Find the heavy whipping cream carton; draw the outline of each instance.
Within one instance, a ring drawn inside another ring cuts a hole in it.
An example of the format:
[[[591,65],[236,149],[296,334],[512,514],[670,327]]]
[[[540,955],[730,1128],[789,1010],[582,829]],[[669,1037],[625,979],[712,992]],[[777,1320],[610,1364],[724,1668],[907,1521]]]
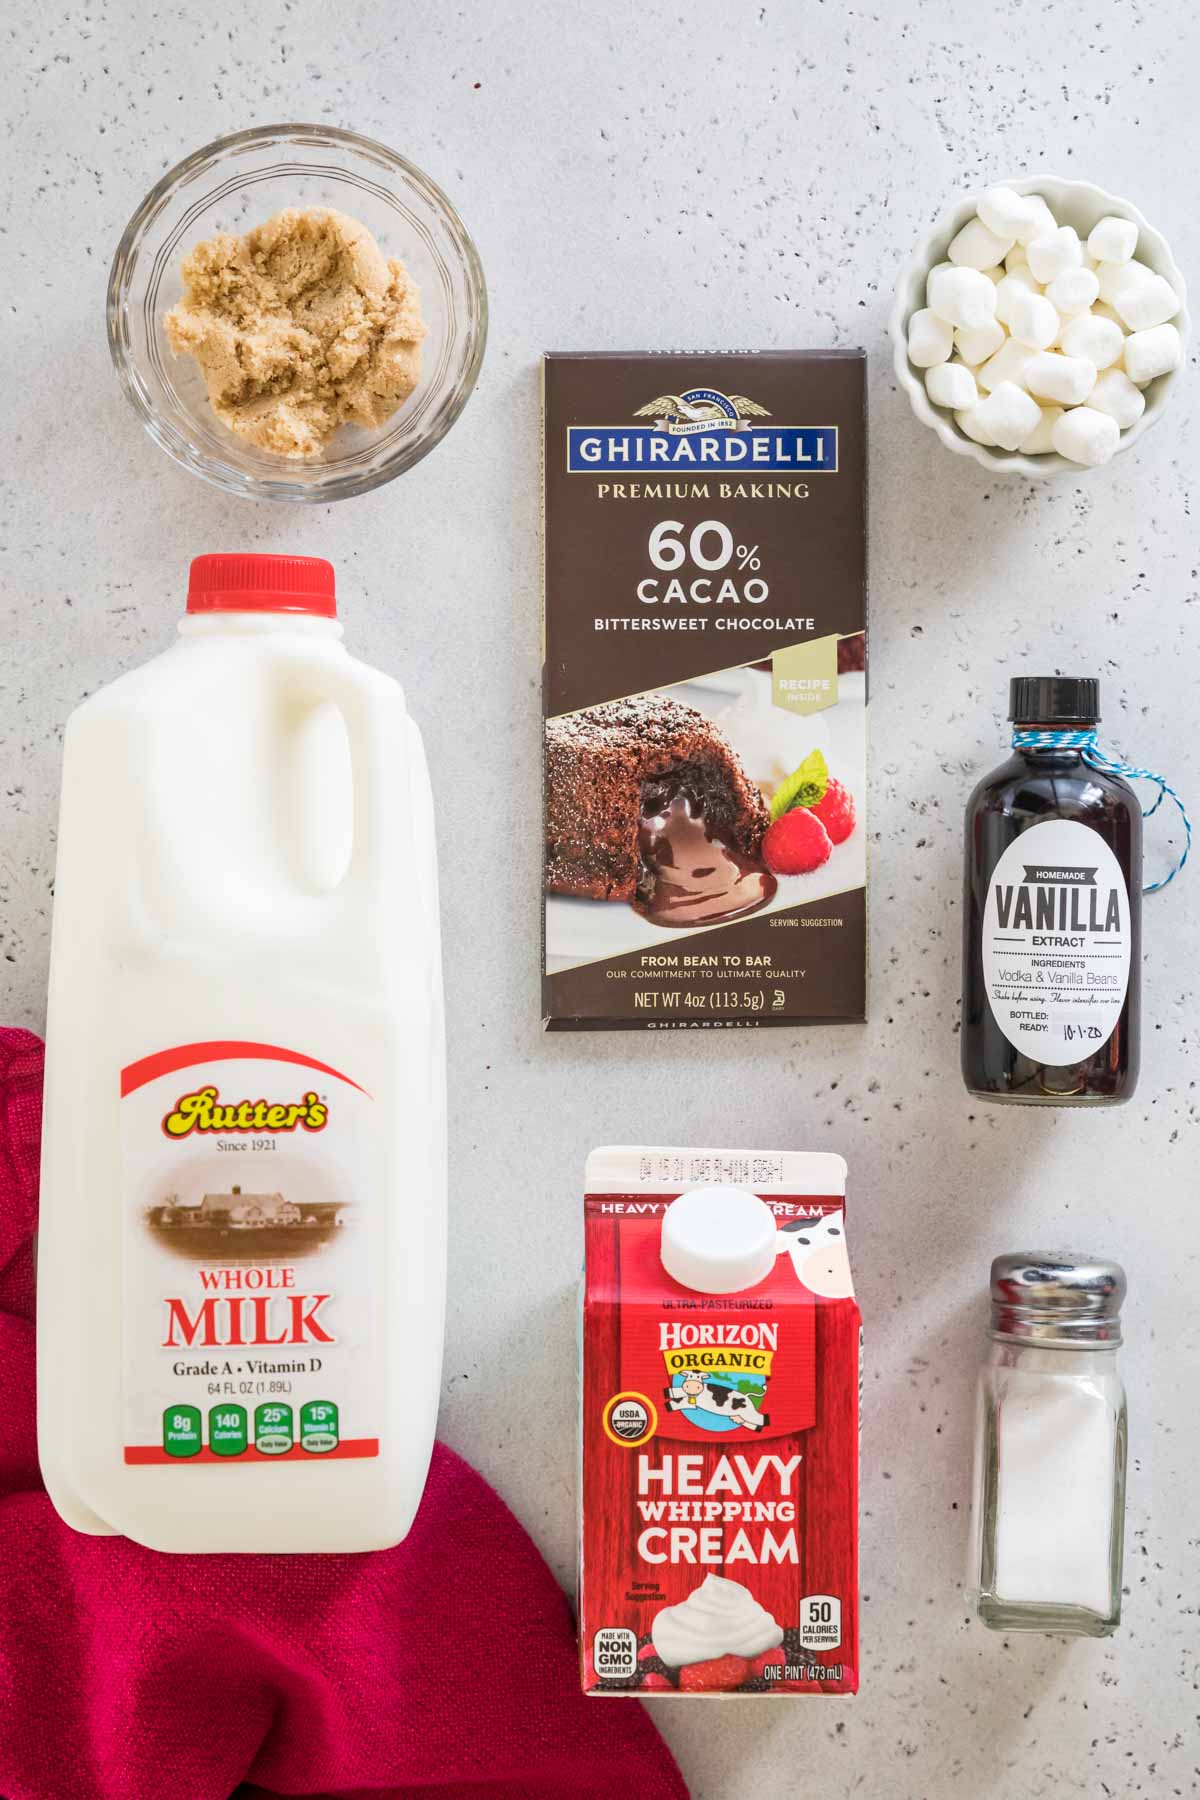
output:
[[[858,1687],[857,1507],[860,1314],[853,1293],[844,1228],[846,1164],[833,1154],[611,1147],[593,1152],[586,1171],[583,1333],[580,1631],[583,1687],[587,1693],[853,1693]]]

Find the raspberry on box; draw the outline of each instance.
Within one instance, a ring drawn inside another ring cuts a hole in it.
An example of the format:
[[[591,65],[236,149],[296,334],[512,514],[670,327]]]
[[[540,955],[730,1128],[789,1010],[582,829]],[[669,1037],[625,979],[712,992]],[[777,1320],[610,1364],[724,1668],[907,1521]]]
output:
[[[825,826],[813,808],[799,807],[784,814],[769,827],[762,840],[762,854],[768,868],[777,875],[809,874],[826,862],[831,854],[833,845]]]
[[[650,1637],[646,1637],[640,1644],[638,1654],[638,1667],[648,1677],[652,1675],[665,1677],[667,1686],[673,1686],[668,1666],[657,1653]]]
[[[702,1662],[686,1665],[680,1670],[679,1683],[680,1690],[686,1692],[706,1692],[729,1691],[740,1686],[750,1673],[750,1662],[745,1658],[730,1654]]]
[[[832,844],[837,845],[849,838],[855,828],[856,816],[853,796],[836,777],[830,777],[823,798],[810,809],[823,824]]]

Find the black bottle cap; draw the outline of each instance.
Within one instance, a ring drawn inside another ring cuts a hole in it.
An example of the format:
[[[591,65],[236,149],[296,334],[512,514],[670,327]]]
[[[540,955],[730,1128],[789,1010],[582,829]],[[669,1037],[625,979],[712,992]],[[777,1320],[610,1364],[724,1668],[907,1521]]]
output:
[[[1049,676],[1013,678],[1010,682],[1009,719],[1017,724],[1076,725],[1093,723],[1100,718],[1098,683],[1097,678]]]

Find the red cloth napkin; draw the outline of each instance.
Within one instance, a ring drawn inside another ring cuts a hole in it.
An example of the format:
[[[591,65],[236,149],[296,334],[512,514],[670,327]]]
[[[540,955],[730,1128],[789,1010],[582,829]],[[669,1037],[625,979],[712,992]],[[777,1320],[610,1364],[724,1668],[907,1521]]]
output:
[[[455,1454],[438,1445],[418,1518],[406,1542],[395,1550],[358,1556],[294,1557],[167,1556],[125,1540],[78,1535],[60,1521],[39,1483],[34,1424],[33,1256],[41,1107],[42,1048],[32,1033],[0,1029],[0,1791],[7,1800],[227,1800],[231,1794],[324,1796],[328,1800],[441,1793],[472,1800],[634,1795],[640,1800],[686,1800],[687,1788],[648,1715],[637,1702],[585,1700],[579,1689],[572,1620],[564,1596],[530,1540],[491,1488]]]

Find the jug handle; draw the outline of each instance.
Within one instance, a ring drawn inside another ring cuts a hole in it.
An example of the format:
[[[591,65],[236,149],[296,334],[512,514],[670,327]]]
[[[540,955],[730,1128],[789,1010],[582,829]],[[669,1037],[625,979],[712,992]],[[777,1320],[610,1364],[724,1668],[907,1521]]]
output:
[[[296,695],[311,707],[330,702],[338,708],[345,726],[350,754],[353,793],[351,858],[339,890],[343,893],[356,888],[379,893],[394,891],[405,873],[401,837],[390,814],[394,811],[396,794],[406,789],[411,751],[403,691],[392,678],[356,662],[332,663],[328,659],[297,656],[288,659],[284,669]]]

